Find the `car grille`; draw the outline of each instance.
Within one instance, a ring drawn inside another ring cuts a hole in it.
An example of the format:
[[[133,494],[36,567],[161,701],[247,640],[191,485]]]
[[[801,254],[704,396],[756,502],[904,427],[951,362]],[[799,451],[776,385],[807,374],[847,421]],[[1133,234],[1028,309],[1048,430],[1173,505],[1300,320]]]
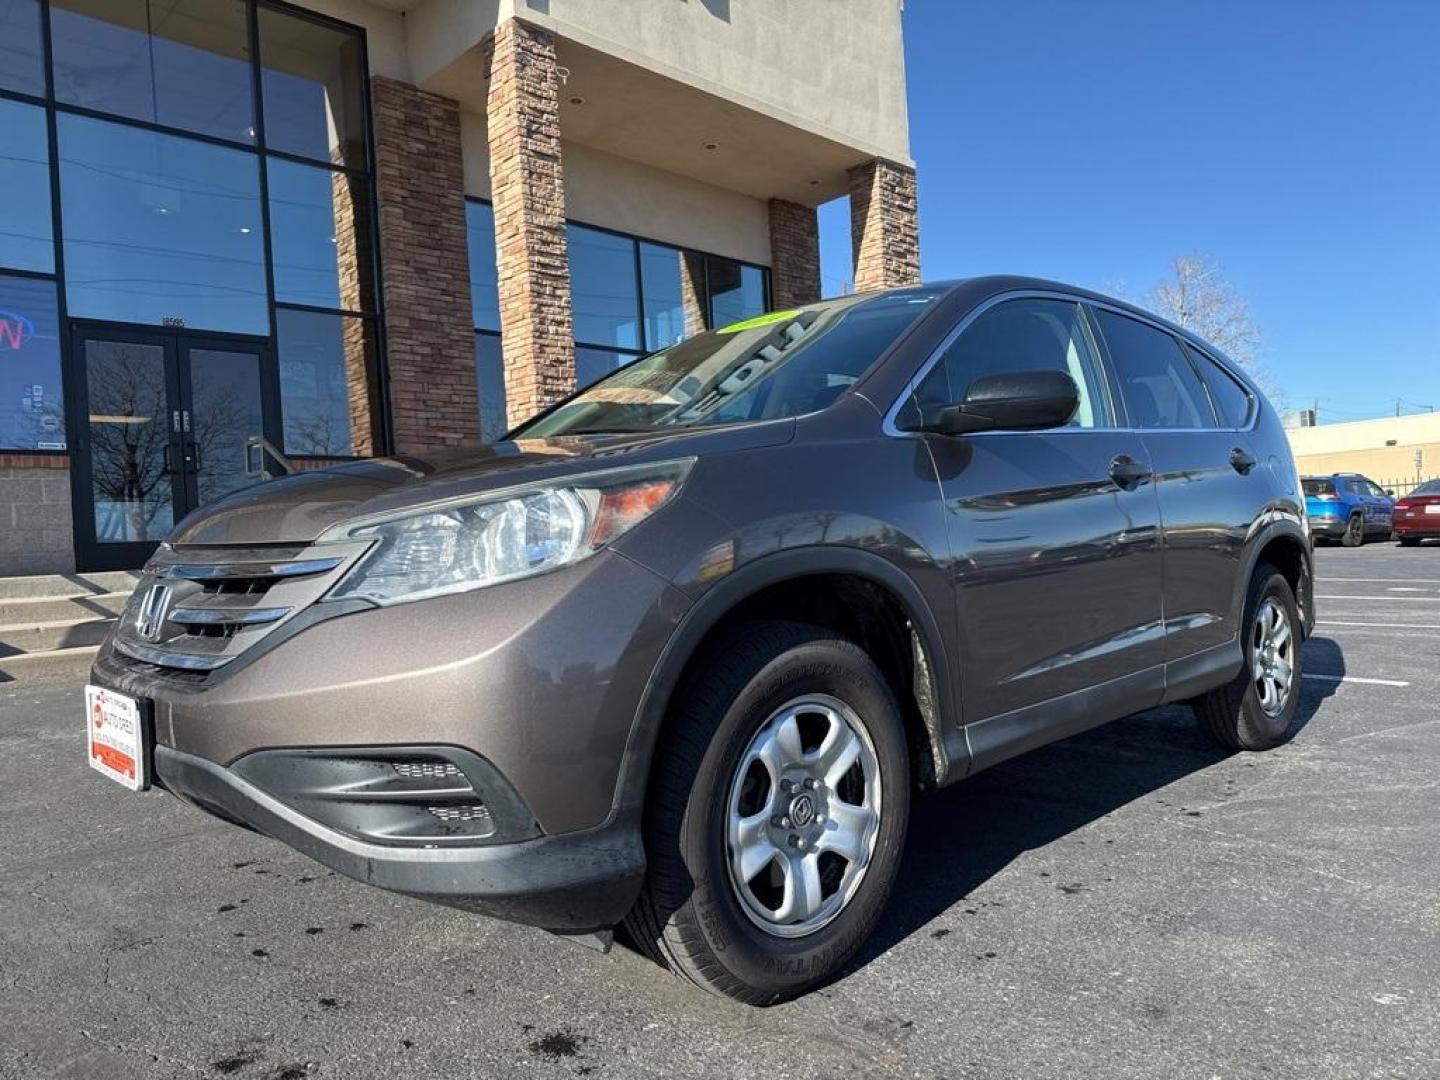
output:
[[[207,673],[228,664],[299,615],[322,597],[368,546],[361,544],[292,545],[257,548],[161,548],[149,564],[119,621],[113,643],[116,651],[133,660],[178,672]]]

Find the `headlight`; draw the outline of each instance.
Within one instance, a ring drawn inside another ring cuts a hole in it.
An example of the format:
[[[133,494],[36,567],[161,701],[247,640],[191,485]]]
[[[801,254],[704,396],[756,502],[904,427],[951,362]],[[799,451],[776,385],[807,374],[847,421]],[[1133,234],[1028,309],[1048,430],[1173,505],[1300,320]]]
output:
[[[542,573],[581,561],[657,511],[674,497],[694,461],[688,460],[612,470],[415,508],[390,517],[352,524],[327,535],[326,539],[375,540],[374,546],[336,586],[332,598],[366,598],[383,605],[473,589]]]

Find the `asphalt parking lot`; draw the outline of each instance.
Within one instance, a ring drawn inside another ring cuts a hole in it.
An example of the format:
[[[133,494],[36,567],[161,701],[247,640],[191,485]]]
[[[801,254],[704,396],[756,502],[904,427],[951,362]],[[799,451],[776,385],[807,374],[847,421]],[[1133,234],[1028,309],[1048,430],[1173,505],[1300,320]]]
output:
[[[1317,552],[1319,626],[1306,651],[1305,726],[1292,745],[1266,755],[1226,755],[1212,747],[1180,707],[1141,714],[1002,766],[916,804],[900,887],[876,938],[847,976],[817,995],[761,1012],[700,995],[623,948],[604,956],[543,934],[364,888],[267,839],[218,823],[158,791],[134,796],[86,768],[79,739],[83,676],[76,670],[0,690],[0,1077],[448,1078],[453,1077],[855,1077],[1440,1077],[1440,584],[1440,547],[1402,550],[1390,543]]]

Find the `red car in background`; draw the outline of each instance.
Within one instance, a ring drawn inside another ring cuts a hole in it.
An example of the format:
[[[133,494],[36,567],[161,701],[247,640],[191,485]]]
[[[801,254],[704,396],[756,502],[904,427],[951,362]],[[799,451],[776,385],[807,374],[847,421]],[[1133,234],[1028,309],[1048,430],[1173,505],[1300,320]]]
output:
[[[1394,535],[1402,546],[1415,546],[1425,539],[1440,539],[1440,480],[1431,480],[1419,486],[1398,501],[1394,508],[1392,527]]]

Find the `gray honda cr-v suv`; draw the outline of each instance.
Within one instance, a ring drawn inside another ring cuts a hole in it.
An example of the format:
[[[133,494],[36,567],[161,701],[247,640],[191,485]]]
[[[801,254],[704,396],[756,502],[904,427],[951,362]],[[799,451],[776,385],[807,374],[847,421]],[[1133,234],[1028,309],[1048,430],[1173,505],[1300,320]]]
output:
[[[814,987],[844,965],[877,923],[898,871],[912,791],[953,783],[1013,755],[1159,703],[1191,701],[1206,730],[1228,748],[1263,749],[1282,743],[1297,725],[1301,643],[1312,624],[1311,551],[1296,471],[1277,417],[1247,378],[1206,343],[1127,305],[1063,285],[1021,278],[984,278],[827,301],[708,332],[626,366],[482,450],[371,460],[280,478],[231,495],[184,520],[157,554],[96,662],[87,694],[91,764],[134,788],[153,782],[217,815],[268,834],[362,882],[607,943],[616,926],[675,971],[718,993],[766,1004]]]

